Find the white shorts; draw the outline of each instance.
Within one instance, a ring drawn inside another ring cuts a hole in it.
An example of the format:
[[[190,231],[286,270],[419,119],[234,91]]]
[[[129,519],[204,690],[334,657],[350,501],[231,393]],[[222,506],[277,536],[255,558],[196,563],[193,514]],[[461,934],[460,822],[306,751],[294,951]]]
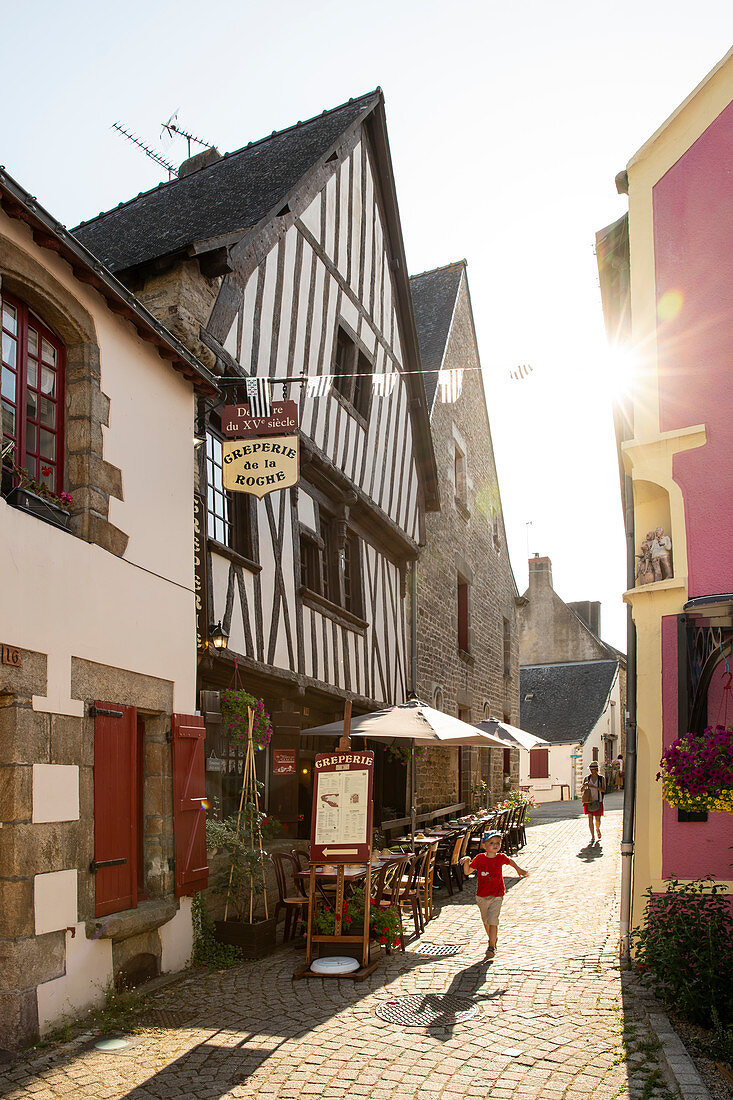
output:
[[[476,898],[476,902],[479,908],[482,920],[485,925],[498,925],[503,900],[503,896],[485,896]]]

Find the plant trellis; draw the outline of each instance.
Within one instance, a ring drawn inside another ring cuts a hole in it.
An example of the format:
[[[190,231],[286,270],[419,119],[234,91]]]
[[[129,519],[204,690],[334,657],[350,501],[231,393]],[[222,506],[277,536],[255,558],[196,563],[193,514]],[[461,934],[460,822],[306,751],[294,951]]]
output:
[[[250,843],[256,841],[259,858],[259,867],[262,872],[264,861],[258,791],[258,781],[256,775],[253,736],[253,729],[255,714],[253,707],[248,707],[248,731],[241,792],[237,820],[237,836],[242,832]],[[249,924],[253,922],[255,883],[255,875],[250,870],[249,879]],[[223,920],[227,920],[230,900],[232,896],[232,882],[234,866],[230,869],[229,884]],[[267,894],[263,873],[259,876],[263,896],[265,919],[269,917],[267,901]],[[245,882],[240,882],[235,902],[235,907],[238,911],[241,906],[241,894]]]

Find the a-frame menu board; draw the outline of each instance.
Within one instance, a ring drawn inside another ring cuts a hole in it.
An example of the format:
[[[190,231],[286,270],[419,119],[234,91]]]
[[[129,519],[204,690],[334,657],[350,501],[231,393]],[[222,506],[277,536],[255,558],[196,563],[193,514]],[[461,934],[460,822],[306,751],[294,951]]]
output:
[[[374,753],[366,750],[317,755],[315,759],[311,835],[311,860],[338,863],[367,862],[370,856],[372,828]]]

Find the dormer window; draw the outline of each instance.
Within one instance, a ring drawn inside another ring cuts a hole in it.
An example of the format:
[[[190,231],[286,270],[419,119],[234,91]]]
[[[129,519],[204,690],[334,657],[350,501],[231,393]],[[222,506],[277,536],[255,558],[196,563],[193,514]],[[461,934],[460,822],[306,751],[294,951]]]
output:
[[[336,336],[333,365],[334,381],[333,386],[337,393],[346,400],[363,420],[368,420],[371,402],[373,365],[368,357],[344,328],[339,326]]]

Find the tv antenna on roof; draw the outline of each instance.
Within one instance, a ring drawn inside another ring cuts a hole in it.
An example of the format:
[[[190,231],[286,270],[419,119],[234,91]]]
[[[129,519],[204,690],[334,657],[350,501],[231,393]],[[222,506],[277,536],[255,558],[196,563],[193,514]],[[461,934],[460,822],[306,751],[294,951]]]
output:
[[[178,175],[178,170],[160,154],[153,150],[134,134],[129,131],[118,122],[112,123],[112,128],[118,131],[126,138],[134,144],[141,148],[148,157],[169,171],[169,179]]]
[[[214,148],[213,145],[198,137],[178,126],[177,121],[178,111],[176,110],[170,117],[167,122],[162,124],[161,137],[164,130],[171,137],[175,134],[186,139],[188,144],[188,157],[191,158],[191,143],[192,141],[204,148]]]

